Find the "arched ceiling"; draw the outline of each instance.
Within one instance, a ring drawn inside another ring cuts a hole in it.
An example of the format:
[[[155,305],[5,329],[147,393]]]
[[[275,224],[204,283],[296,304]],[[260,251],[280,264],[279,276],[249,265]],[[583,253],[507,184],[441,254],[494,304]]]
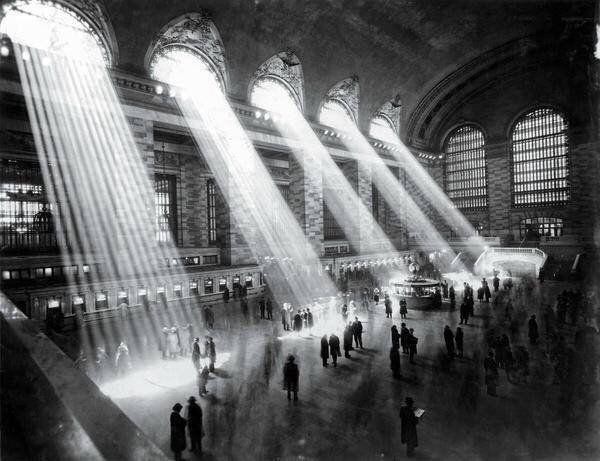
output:
[[[276,53],[290,49],[299,57],[304,71],[306,110],[309,117],[315,117],[322,98],[333,84],[351,75],[358,75],[361,88],[360,124],[366,128],[370,115],[399,93],[406,119],[424,94],[446,76],[474,58],[511,40],[551,30],[561,16],[569,17],[573,4],[594,4],[591,0],[251,0],[103,0],[115,31],[119,52],[119,68],[144,74],[144,57],[156,33],[172,19],[185,13],[203,10],[210,14],[222,37],[230,80],[229,91],[233,97],[245,100],[248,84],[259,65]]]

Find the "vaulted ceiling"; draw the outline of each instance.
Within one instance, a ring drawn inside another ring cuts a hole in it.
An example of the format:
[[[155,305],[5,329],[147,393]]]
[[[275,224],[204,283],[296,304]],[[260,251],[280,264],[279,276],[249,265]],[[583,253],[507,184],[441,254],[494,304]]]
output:
[[[445,77],[471,60],[512,40],[541,33],[547,35],[566,22],[582,20],[594,14],[593,0],[304,0],[103,0],[115,32],[119,54],[119,68],[144,74],[144,56],[155,34],[169,21],[184,13],[206,11],[211,15],[224,41],[232,97],[246,100],[248,84],[258,66],[275,53],[287,49],[293,50],[300,59],[304,70],[307,115],[314,117],[322,98],[333,84],[351,75],[359,76],[361,95],[361,121],[363,125],[370,115],[388,100],[400,93],[407,117],[423,95]]]

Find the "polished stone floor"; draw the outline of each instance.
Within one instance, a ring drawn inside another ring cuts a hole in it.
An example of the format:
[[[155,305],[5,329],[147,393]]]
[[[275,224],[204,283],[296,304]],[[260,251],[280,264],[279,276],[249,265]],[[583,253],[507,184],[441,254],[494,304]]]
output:
[[[341,358],[338,367],[323,368],[319,356],[320,337],[302,336],[281,332],[278,312],[274,321],[260,320],[253,314],[247,322],[241,315],[239,304],[233,302],[226,306],[215,306],[216,322],[212,335],[217,346],[217,370],[208,383],[209,394],[199,400],[205,415],[204,459],[345,459],[360,460],[405,458],[405,448],[400,442],[399,408],[406,396],[413,397],[417,406],[427,410],[418,427],[419,443],[415,459],[486,460],[538,460],[599,459],[598,412],[594,407],[577,421],[565,423],[560,416],[558,387],[552,384],[553,374],[543,341],[535,347],[526,343],[526,319],[511,343],[527,345],[531,356],[531,375],[528,383],[519,385],[510,384],[502,372],[497,398],[485,394],[482,361],[487,349],[484,340],[486,331],[494,327],[496,334],[504,332],[503,309],[489,304],[476,305],[476,315],[465,329],[465,357],[450,362],[445,359],[442,329],[447,323],[454,331],[459,321],[458,310],[450,311],[446,303],[440,311],[410,311],[405,321],[419,339],[417,365],[409,365],[407,356],[402,356],[402,380],[393,379],[389,368],[390,328],[392,324],[401,325],[396,304],[393,319],[386,319],[382,304],[359,314],[364,326],[364,350],[353,351],[351,359]],[[108,376],[101,387],[169,456],[169,416],[172,405],[198,393],[190,357],[163,361],[149,330],[171,323],[192,323],[197,336],[205,335],[200,308],[154,313],[153,317],[107,323],[86,329],[81,338],[63,337],[56,340],[73,355],[79,341],[99,344],[106,338],[112,343],[125,336],[130,346],[134,369],[130,374],[120,377]],[[300,398],[298,403],[288,402],[282,388],[282,368],[286,355],[295,354],[300,368]],[[525,319],[538,310],[540,299],[551,301],[564,286],[547,282],[542,290],[527,294],[521,313]],[[470,374],[476,391],[467,392],[466,374]],[[342,338],[341,320],[335,332]],[[198,459],[186,451],[184,458]]]

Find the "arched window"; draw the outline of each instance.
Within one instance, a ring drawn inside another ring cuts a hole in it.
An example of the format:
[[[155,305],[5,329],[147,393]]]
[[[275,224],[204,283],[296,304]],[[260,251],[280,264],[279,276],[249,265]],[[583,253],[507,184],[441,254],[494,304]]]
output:
[[[448,196],[459,209],[479,208],[487,206],[487,185],[485,139],[482,131],[473,125],[463,125],[451,132],[448,136],[444,145],[445,159],[445,189]]]
[[[392,144],[398,144],[398,136],[391,121],[387,116],[381,114],[375,116],[371,121],[369,129],[369,136],[384,142]]]
[[[319,115],[319,123],[335,128],[343,128],[349,124],[355,124],[354,119],[349,109],[342,101],[335,99],[328,99],[322,106]]]
[[[218,73],[211,62],[198,52],[183,46],[174,45],[164,47],[155,53],[150,62],[150,70],[152,78],[184,89],[192,89],[198,86],[207,87],[207,89],[218,88],[223,92],[223,85]]]
[[[568,125],[564,118],[552,108],[538,108],[526,114],[517,121],[511,133],[512,172],[513,184],[513,205],[520,206],[544,205],[560,203],[567,201],[570,195],[568,179]]]
[[[13,42],[29,47],[62,55],[74,60],[84,60],[100,64],[109,65],[110,61],[109,55],[100,37],[90,25],[73,11],[56,2],[36,0],[18,0],[6,7],[4,16],[0,25],[0,32],[9,36]]]
[[[278,113],[285,113],[291,107],[297,107],[300,111],[300,105],[292,91],[283,80],[273,76],[259,77],[255,82],[250,95],[250,101],[252,105],[270,111]]]

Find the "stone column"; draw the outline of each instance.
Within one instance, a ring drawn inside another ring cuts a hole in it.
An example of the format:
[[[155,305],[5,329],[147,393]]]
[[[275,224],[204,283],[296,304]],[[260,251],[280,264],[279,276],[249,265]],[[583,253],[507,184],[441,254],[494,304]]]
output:
[[[496,143],[490,142],[486,147],[487,163],[488,173],[488,197],[489,225],[490,235],[500,237],[501,242],[509,244],[519,238],[518,233],[518,222],[515,236],[514,228],[511,233],[510,222],[510,212],[512,207],[511,184],[511,174],[510,155],[507,146],[504,142]]]

